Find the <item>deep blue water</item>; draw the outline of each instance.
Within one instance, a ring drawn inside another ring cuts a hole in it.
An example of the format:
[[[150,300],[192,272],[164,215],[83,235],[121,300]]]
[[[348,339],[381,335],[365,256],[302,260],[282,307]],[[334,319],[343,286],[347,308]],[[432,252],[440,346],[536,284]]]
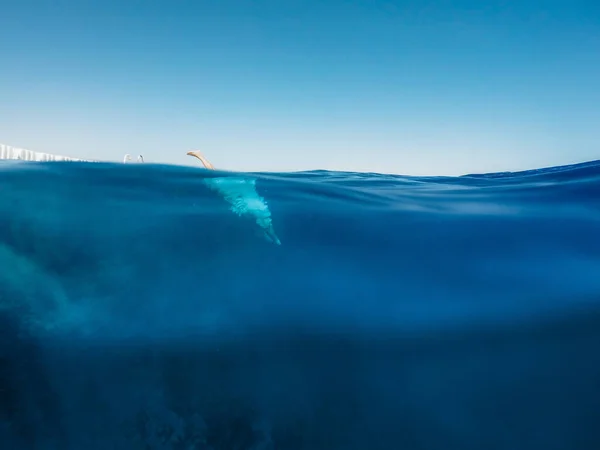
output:
[[[600,449],[600,162],[521,173],[427,178],[319,171],[290,174],[236,174],[183,167],[150,165],[3,162],[0,166],[0,449],[51,450],[303,450]]]

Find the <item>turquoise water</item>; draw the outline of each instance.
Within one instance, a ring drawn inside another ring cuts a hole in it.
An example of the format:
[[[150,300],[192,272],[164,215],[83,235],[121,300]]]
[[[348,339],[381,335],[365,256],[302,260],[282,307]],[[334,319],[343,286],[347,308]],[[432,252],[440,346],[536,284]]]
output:
[[[600,449],[600,352],[600,162],[526,172],[452,177],[412,177],[319,171],[288,174],[227,173],[172,166],[124,164],[3,162],[0,166],[0,326],[0,449],[78,450],[111,449],[301,450],[500,449]]]

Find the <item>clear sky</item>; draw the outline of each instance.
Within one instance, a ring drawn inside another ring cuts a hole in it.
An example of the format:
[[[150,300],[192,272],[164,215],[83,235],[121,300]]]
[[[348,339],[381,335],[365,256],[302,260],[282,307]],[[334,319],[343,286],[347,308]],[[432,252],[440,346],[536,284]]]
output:
[[[430,175],[523,169],[600,159],[600,2],[539,0],[422,1],[280,0],[103,0],[5,0],[0,6],[0,142],[39,151],[98,159],[121,160],[125,153],[143,154],[148,162],[195,164],[184,152],[199,148],[220,169],[280,171],[315,169],[370,171]]]

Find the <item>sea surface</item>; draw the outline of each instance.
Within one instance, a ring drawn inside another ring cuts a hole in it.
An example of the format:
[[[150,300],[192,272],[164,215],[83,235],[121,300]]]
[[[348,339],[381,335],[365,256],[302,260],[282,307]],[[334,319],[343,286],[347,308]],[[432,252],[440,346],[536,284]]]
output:
[[[0,450],[555,450],[600,449],[600,162],[526,172],[449,177],[422,177],[318,171],[286,174],[232,173],[165,165],[2,161],[0,171]]]

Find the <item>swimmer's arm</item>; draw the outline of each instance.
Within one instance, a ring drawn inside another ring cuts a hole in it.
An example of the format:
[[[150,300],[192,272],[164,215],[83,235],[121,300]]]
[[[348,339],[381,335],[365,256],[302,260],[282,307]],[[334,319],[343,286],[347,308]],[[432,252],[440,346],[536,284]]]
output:
[[[215,170],[214,166],[198,151],[191,151],[186,154],[188,155],[193,156],[199,159],[202,163],[206,169]]]

